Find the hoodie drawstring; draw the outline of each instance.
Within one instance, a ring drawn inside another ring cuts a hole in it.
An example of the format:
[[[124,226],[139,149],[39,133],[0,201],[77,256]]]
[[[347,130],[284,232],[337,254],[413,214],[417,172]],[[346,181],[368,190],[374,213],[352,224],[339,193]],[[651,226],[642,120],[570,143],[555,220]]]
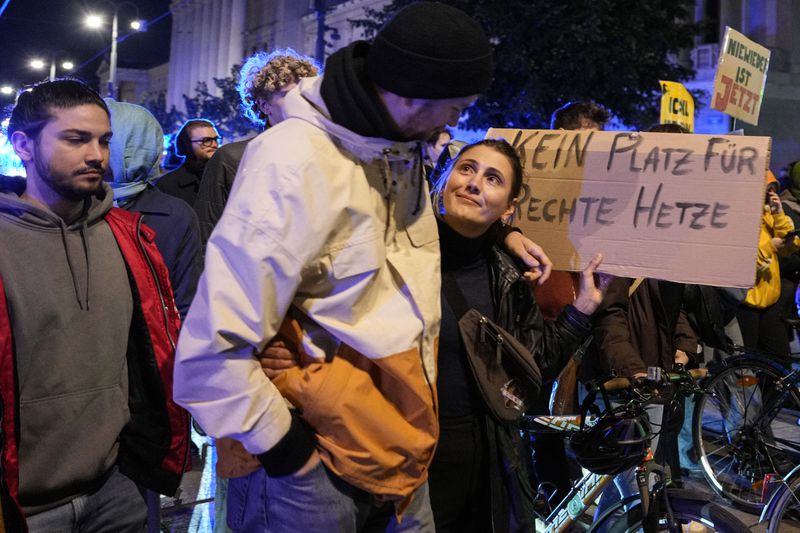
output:
[[[86,308],[87,312],[90,308],[89,301],[89,286],[91,277],[90,266],[89,241],[87,239],[85,234],[87,227],[87,223],[84,219],[80,227],[80,233],[84,251],[86,266],[86,273],[85,296]]]
[[[82,299],[75,269],[72,261],[68,243],[65,223],[61,221],[59,226],[67,262],[70,272],[77,301],[81,310],[89,310],[89,290],[90,268],[88,242],[85,235],[87,225],[85,221],[80,225],[80,233],[83,245],[86,269],[85,299]]]
[[[391,152],[391,148],[384,148],[382,151],[382,162],[381,171],[383,180],[384,188],[384,199],[389,200],[391,193],[391,188],[392,184],[391,179],[391,170],[389,161],[388,156]]]
[[[61,232],[62,242],[64,249],[68,266],[70,272],[77,301],[81,309],[84,309],[80,294],[80,291],[76,277],[76,273],[70,256],[66,233],[66,228],[64,222],[62,221],[59,226]]]
[[[385,223],[386,231],[384,236],[387,243],[394,238],[393,232],[389,232],[392,228],[391,224],[392,212],[394,208],[393,203],[393,197],[392,190],[393,186],[390,163],[388,157],[391,152],[391,148],[386,148],[382,150],[381,172],[384,186],[384,198],[387,204],[386,217]]]
[[[417,143],[416,156],[414,162],[414,166],[412,170],[412,179],[416,180],[415,184],[417,187],[417,195],[415,207],[412,213],[415,216],[419,214],[424,203],[423,201],[423,197],[425,189],[424,183],[425,177],[423,158],[423,148],[422,143]]]

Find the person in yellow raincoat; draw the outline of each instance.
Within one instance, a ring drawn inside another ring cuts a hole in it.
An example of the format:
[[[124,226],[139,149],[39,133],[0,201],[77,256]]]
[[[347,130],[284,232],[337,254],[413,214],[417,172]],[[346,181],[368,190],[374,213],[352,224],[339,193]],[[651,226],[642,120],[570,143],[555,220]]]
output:
[[[748,292],[737,313],[737,319],[740,327],[745,348],[778,357],[787,357],[789,348],[784,326],[781,321],[780,308],[776,303],[780,295],[781,285],[778,256],[796,251],[800,245],[800,239],[793,235],[794,225],[792,221],[784,212],[778,192],[778,183],[773,173],[768,170],[764,209],[762,214],[757,261],[756,283]]]

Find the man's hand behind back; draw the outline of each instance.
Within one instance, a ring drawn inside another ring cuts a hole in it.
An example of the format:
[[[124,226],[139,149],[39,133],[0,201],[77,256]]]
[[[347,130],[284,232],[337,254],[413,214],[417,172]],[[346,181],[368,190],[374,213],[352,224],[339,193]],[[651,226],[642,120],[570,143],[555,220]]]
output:
[[[259,361],[265,374],[269,379],[273,379],[287,369],[299,366],[298,360],[295,353],[289,350],[283,341],[273,341],[267,345],[263,351],[258,356]]]

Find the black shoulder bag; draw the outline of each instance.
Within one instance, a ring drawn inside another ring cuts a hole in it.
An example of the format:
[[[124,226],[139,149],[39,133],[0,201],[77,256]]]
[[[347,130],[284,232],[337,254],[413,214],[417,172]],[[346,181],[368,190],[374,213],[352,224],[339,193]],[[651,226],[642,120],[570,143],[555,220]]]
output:
[[[466,300],[454,277],[450,274],[443,273],[442,280],[444,295],[458,319],[458,325],[474,378],[490,412],[501,422],[518,421],[528,406],[532,405],[540,390],[542,383],[541,373],[531,353],[516,338],[475,309],[468,308]]]

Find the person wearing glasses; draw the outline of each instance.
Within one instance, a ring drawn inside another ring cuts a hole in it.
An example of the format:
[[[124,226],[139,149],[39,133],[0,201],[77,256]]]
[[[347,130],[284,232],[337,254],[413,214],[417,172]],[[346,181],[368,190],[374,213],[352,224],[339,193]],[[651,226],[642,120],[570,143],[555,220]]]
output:
[[[176,169],[162,176],[157,183],[157,187],[164,192],[187,202],[190,206],[194,207],[205,167],[221,143],[221,138],[215,126],[211,121],[204,119],[192,119],[183,124],[177,135],[175,141],[176,153],[184,158],[183,164]]]

